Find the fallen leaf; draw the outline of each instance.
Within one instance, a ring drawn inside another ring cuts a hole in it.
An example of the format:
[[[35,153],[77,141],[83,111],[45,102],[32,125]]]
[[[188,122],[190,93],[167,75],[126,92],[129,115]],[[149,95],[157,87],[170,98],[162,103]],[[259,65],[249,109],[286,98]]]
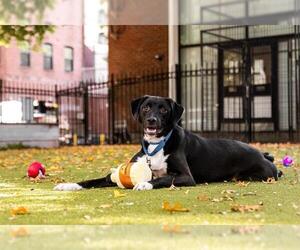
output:
[[[49,170],[47,171],[54,172],[64,172],[63,168],[61,167],[56,166],[52,166],[46,170]]]
[[[300,207],[294,203],[292,203],[292,206],[294,209],[298,209]]]
[[[233,201],[234,200],[234,196],[228,195],[229,194],[223,196],[223,200],[228,201]]]
[[[233,194],[237,192],[234,190],[224,190],[220,193],[223,194]]]
[[[263,183],[268,184],[275,184],[276,182],[275,178],[273,176],[272,178],[268,178],[267,181],[263,181]]]
[[[175,186],[175,185],[172,184],[169,188],[169,191],[175,191],[180,190],[180,188]]]
[[[20,215],[24,215],[29,213],[27,208],[22,206],[20,207],[12,208],[11,211],[11,215],[13,216]]]
[[[244,181],[238,181],[236,185],[238,185],[240,187],[246,187],[251,183],[249,182],[245,183]]]
[[[248,193],[243,193],[242,196],[253,196],[258,195],[254,192],[246,192]]]
[[[104,209],[107,208],[111,208],[112,206],[112,204],[103,204],[98,207]]]
[[[30,235],[30,234],[27,229],[28,228],[22,227],[19,228],[11,231],[10,233],[12,237],[26,237]]]
[[[114,198],[126,197],[125,196],[127,195],[124,193],[119,192],[121,191],[116,190],[114,190]]]
[[[168,202],[164,201],[166,202],[163,202],[162,209],[170,212],[187,212],[190,210],[186,208],[185,208],[179,203],[177,202],[172,205]]]
[[[233,206],[232,204],[231,211],[236,212],[242,212],[240,213],[249,212],[253,212],[260,211],[262,208],[262,204],[256,205],[246,205],[234,204]]]
[[[89,220],[91,220],[91,216],[90,215],[86,215],[85,214],[84,219]]]
[[[185,193],[186,195],[189,194],[190,190],[186,190]]]
[[[209,197],[208,196],[204,194],[201,194],[197,196],[197,199],[200,201],[208,201],[209,199]]]
[[[223,198],[214,198],[210,200],[213,202],[222,202],[223,200]]]
[[[125,202],[127,203],[122,203],[127,206],[131,206],[134,205],[134,202]]]

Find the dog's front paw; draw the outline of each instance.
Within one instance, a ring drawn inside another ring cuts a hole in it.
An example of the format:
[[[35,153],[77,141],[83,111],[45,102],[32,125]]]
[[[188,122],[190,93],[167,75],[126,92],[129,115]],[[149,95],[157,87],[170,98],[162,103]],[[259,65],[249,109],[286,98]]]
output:
[[[54,190],[59,191],[72,191],[81,190],[82,188],[83,187],[76,183],[63,183],[56,185],[54,188]]]
[[[142,182],[137,184],[136,184],[133,189],[134,190],[140,191],[141,190],[149,190],[153,189],[153,185],[151,183],[147,182]]]

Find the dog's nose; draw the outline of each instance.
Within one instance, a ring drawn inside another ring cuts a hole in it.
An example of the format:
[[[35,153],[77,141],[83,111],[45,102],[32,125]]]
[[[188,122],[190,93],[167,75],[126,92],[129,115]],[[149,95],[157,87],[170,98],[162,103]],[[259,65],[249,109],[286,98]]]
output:
[[[147,117],[147,122],[150,124],[155,124],[157,122],[157,118],[153,117],[149,117],[148,119]]]

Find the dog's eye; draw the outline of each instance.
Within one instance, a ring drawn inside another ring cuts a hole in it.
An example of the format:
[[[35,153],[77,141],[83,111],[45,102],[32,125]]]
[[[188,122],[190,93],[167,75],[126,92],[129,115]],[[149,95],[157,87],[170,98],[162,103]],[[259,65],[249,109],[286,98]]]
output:
[[[161,109],[160,107],[160,112],[163,114],[167,113],[167,109],[163,107]]]
[[[150,107],[149,106],[145,106],[142,108],[143,112],[149,112],[150,111]]]

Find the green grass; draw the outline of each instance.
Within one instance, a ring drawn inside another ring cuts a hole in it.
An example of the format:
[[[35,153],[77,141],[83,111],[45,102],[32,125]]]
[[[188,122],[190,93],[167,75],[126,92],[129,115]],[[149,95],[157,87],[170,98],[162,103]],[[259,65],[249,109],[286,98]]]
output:
[[[118,198],[114,198],[114,192],[117,188],[96,189],[73,192],[60,192],[52,190],[55,184],[62,181],[73,182],[103,176],[108,173],[111,167],[126,161],[138,150],[138,146],[67,147],[58,149],[34,149],[8,150],[0,152],[0,225],[70,225],[85,224],[89,225],[150,224],[158,225],[167,224],[193,225],[197,224],[206,225],[255,225],[278,224],[300,224],[300,192],[299,175],[300,145],[280,144],[257,145],[261,150],[273,152],[278,160],[286,154],[292,155],[296,160],[296,166],[289,168],[279,168],[284,171],[285,175],[281,180],[274,184],[257,183],[253,182],[246,187],[242,187],[233,182],[206,184],[171,191],[166,189],[138,192],[130,190],[120,190],[127,196]],[[46,167],[48,176],[45,180],[37,183],[29,181],[25,176],[27,166],[34,160],[41,161]],[[239,213],[231,211],[231,205],[236,204],[255,205],[263,202],[262,211]],[[162,204],[165,200],[171,203],[178,202],[191,211],[182,213],[178,212],[171,213],[163,210]],[[11,209],[21,206],[27,207],[29,213],[24,215],[11,216]],[[224,190],[234,190],[231,200],[221,199],[224,195]],[[205,195],[210,198],[205,202],[196,198]]]

